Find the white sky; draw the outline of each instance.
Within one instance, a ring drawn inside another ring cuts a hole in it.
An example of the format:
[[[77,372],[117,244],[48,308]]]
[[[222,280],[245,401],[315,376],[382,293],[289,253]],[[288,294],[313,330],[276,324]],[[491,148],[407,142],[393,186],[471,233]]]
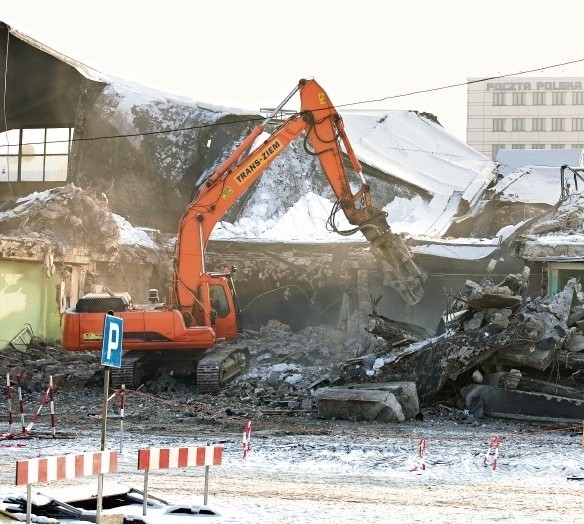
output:
[[[106,73],[197,100],[242,108],[274,107],[288,94],[302,77],[314,77],[326,90],[336,107],[466,82],[467,78],[511,74],[584,58],[584,53],[573,30],[573,21],[584,18],[584,1],[566,0],[559,5],[543,7],[529,0],[495,0],[471,4],[462,0],[415,0],[399,3],[362,0],[351,7],[333,0],[298,0],[288,3],[259,0],[227,0],[201,3],[172,0],[157,2],[102,0],[89,10],[73,0],[34,1],[30,0],[7,0],[2,4],[1,20],[56,50]],[[412,109],[434,113],[449,133],[466,140],[466,86],[433,92],[397,98],[351,108]],[[584,76],[584,61],[573,65],[531,72],[530,76]]]

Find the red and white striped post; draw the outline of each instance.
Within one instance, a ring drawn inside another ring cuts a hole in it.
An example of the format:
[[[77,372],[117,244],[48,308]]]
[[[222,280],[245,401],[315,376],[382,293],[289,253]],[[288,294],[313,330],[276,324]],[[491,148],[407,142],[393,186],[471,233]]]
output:
[[[51,388],[49,387],[42,395],[40,404],[35,414],[32,416],[31,421],[26,427],[23,432],[26,436],[30,435],[30,432],[35,424],[39,416],[41,411],[49,396]]]
[[[222,461],[223,447],[216,445],[209,446],[170,448],[143,448],[138,451],[138,470],[144,470],[143,509],[143,515],[146,516],[147,512],[147,502],[148,474],[150,470],[177,468],[199,467],[203,466],[206,468],[205,479],[204,504],[207,505],[208,489],[208,474],[209,466],[221,465]]]
[[[54,406],[54,397],[53,378],[51,375],[49,378],[49,389],[50,411],[50,419],[51,421],[52,435],[54,439],[56,435],[56,418]]]
[[[243,450],[242,459],[245,460],[249,451],[251,450],[251,420],[249,420],[243,428],[243,438],[242,442],[243,446]]]
[[[27,524],[31,524],[31,510],[32,500],[31,487],[33,483],[46,483],[50,481],[74,478],[90,475],[101,475],[107,473],[116,473],[118,464],[118,456],[117,451],[90,452],[75,455],[74,454],[48,457],[42,457],[25,460],[16,461],[16,485],[27,485]],[[100,523],[100,510],[101,504],[97,504],[96,523]],[[98,500],[101,502],[102,492],[98,489]]]
[[[22,430],[22,434],[26,436],[26,428],[24,418],[24,405],[22,396],[22,392],[20,376],[21,375],[17,374],[17,387],[19,403],[19,409],[21,421]]]
[[[8,424],[9,426],[8,435],[12,437],[13,431],[13,424],[12,401],[12,390],[10,382],[10,376],[8,372],[6,375],[6,394],[7,398],[8,418]]]
[[[483,462],[484,466],[487,466],[488,460],[492,449],[493,451],[493,457],[492,468],[494,472],[497,467],[499,448],[500,441],[498,436],[494,436],[491,440],[488,445],[487,451],[484,458]]]

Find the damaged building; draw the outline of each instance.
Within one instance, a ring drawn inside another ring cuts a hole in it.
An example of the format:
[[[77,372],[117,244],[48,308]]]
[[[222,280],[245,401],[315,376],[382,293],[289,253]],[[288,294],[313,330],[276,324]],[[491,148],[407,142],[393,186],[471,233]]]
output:
[[[316,157],[305,150],[303,142],[292,143],[226,214],[206,248],[207,265],[211,268],[237,267],[235,278],[246,328],[257,329],[274,319],[297,330],[324,324],[339,326],[351,334],[374,313],[434,335],[454,296],[469,282],[504,282],[508,275],[529,273],[521,288],[522,306],[531,299],[561,292],[570,279],[579,279],[584,269],[584,241],[580,241],[582,203],[577,196],[578,171],[560,172],[559,166],[529,166],[509,172],[452,137],[430,115],[414,111],[346,111],[341,115],[375,202],[387,213],[391,229],[403,238],[417,266],[425,273],[424,296],[417,304],[408,304],[387,282],[367,242],[359,236],[341,240],[332,236],[270,236],[278,222],[293,218],[299,202],[334,202],[334,196]],[[13,345],[24,344],[33,334],[58,340],[61,314],[88,292],[128,292],[136,303],[148,302],[152,289],[164,300],[171,275],[177,225],[194,192],[265,117],[163,93],[93,70],[0,22],[0,67],[6,81],[2,87],[4,132],[0,133],[0,278],[2,301],[0,338]],[[436,390],[418,392],[424,401],[445,386],[441,381]],[[308,206],[305,214],[316,215]]]

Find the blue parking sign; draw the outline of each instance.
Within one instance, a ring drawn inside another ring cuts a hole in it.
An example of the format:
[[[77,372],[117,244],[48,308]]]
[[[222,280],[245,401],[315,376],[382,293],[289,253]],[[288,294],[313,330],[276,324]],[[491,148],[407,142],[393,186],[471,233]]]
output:
[[[121,367],[122,353],[123,323],[123,319],[106,313],[105,319],[102,343],[102,350],[101,365],[108,366],[119,368]]]

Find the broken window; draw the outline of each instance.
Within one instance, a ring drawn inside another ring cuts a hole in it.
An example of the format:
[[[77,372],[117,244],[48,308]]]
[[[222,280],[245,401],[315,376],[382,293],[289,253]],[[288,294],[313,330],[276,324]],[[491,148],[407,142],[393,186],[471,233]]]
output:
[[[563,290],[570,279],[575,278],[580,283],[584,282],[584,264],[580,263],[558,263],[550,262],[548,265],[548,295],[552,296]],[[572,301],[572,306],[578,305],[579,302],[575,294]]]
[[[67,168],[73,133],[73,128],[36,128],[32,129],[15,129],[0,133],[0,182],[31,181],[51,182],[56,181],[65,181],[67,177]]]

